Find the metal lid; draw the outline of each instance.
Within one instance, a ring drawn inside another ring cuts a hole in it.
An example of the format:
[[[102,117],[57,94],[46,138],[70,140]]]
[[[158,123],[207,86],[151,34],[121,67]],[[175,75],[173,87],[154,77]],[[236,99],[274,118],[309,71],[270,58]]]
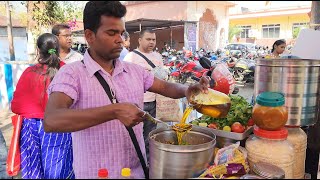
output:
[[[240,179],[264,179],[264,178],[259,176],[250,174],[247,174],[242,176],[241,175]]]
[[[268,163],[262,162],[258,162],[253,165],[252,171],[256,174],[262,177],[269,179],[284,179],[285,177],[285,171],[279,167],[276,166]]]

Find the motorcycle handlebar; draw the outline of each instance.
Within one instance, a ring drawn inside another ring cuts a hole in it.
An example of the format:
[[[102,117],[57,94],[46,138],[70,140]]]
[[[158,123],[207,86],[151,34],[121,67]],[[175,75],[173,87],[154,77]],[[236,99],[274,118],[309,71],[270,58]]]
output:
[[[210,79],[209,83],[210,87],[210,88],[214,88],[216,84],[215,80],[211,78]],[[200,81],[200,78],[198,78],[194,76],[193,76],[190,78],[198,82]]]

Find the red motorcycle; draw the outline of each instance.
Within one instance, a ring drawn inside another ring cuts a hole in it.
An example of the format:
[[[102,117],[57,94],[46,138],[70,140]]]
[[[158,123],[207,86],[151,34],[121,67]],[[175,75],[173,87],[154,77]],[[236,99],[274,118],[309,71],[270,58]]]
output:
[[[194,61],[188,61],[181,66],[181,64],[177,64],[181,67],[180,69],[176,71],[171,73],[171,77],[172,76],[180,83],[184,84],[187,82],[188,78],[194,77],[201,78],[205,72],[206,72],[210,69],[206,69],[199,65]],[[175,66],[178,68],[180,67]]]

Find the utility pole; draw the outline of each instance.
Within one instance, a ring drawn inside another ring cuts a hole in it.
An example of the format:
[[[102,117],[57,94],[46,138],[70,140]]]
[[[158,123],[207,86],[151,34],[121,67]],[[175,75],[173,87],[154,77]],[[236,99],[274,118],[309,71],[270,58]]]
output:
[[[320,30],[320,1],[312,1],[311,11],[310,24],[311,28],[316,30]]]
[[[11,11],[12,9],[9,3],[9,1],[6,1],[6,5],[7,17],[7,32],[9,44],[10,60],[11,61],[15,61],[15,57],[13,41],[12,30],[12,26]]]

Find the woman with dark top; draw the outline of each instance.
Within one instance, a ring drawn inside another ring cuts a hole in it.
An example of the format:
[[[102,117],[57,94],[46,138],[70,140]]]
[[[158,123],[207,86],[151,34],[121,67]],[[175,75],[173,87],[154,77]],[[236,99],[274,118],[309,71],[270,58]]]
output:
[[[59,58],[59,43],[57,38],[55,35],[48,33],[44,33],[37,39],[38,57],[38,62],[37,64],[26,69],[21,76],[16,87],[11,105],[12,112],[22,116],[23,120],[21,131],[20,140],[21,164],[22,179],[63,179],[70,178],[74,179],[74,175],[72,167],[73,158],[72,153],[71,133],[45,133],[43,126],[43,122],[45,109],[48,99],[47,88],[53,78],[57,72],[64,63]]]
[[[275,41],[273,45],[272,44],[271,57],[274,58],[279,58],[281,54],[285,51],[286,47],[286,41],[282,39],[280,40]]]

